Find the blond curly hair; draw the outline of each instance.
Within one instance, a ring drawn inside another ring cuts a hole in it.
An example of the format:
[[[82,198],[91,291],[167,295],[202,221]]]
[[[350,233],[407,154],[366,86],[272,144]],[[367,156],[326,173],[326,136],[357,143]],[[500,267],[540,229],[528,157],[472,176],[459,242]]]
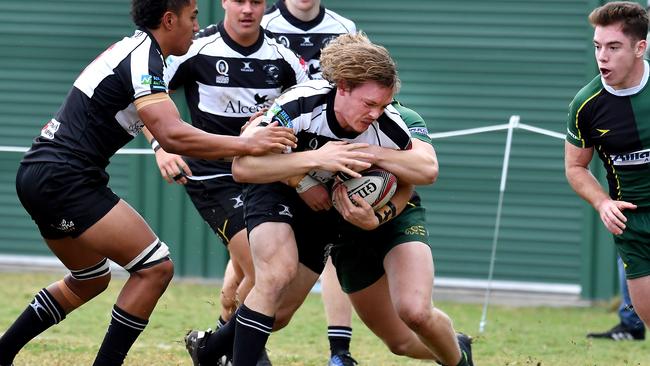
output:
[[[348,87],[352,89],[368,81],[373,81],[385,87],[392,88],[396,93],[399,89],[400,83],[395,62],[385,48],[370,41],[363,31],[355,34],[343,34],[334,39],[321,51],[320,64],[323,78],[338,85],[342,82]]]

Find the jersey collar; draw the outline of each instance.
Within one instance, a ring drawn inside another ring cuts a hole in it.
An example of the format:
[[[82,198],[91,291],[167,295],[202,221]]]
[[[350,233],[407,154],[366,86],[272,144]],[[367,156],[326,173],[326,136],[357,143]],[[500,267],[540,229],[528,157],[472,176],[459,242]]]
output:
[[[605,89],[610,93],[616,96],[620,96],[621,97],[626,96],[630,96],[636,94],[642,90],[646,85],[650,76],[650,66],[647,60],[644,60],[644,72],[640,83],[637,85],[629,88],[617,90],[608,85],[604,81],[601,75],[601,81]]]
[[[155,48],[158,52],[163,60],[163,63],[166,68],[167,66],[166,61],[161,48],[155,37],[145,28],[143,27],[138,27],[136,31],[136,33],[139,31],[144,32],[151,40],[151,41]]]
[[[292,25],[304,31],[307,31],[313,28],[322,22],[325,14],[325,9],[321,4],[319,7],[319,12],[317,16],[313,19],[307,22],[305,22],[293,16],[289,11],[285,4],[284,0],[278,0],[276,5],[280,12],[283,17]]]
[[[218,30],[223,39],[227,46],[239,53],[245,56],[248,56],[260,49],[263,44],[264,40],[264,30],[260,27],[259,35],[257,41],[253,45],[246,47],[242,46],[235,41],[230,37],[226,31],[222,21],[218,25]]]

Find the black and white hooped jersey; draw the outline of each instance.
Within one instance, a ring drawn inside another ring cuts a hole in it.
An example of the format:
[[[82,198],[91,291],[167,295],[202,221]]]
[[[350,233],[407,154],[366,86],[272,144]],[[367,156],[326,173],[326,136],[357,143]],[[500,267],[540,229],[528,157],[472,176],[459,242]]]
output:
[[[368,129],[361,133],[347,131],[342,128],[334,113],[334,101],[337,88],[325,80],[312,80],[293,87],[279,97],[263,117],[263,122],[268,123],[276,121],[283,126],[292,128],[298,139],[296,151],[316,150],[329,141],[341,141],[365,143],[400,150],[406,150],[411,148],[412,144],[410,131],[397,109],[391,105],[387,106],[382,115],[370,125]],[[313,171],[309,174],[322,182],[326,182],[332,177],[332,173],[321,171]]]
[[[41,162],[65,162],[83,167],[94,166],[105,168],[113,154],[136,136],[144,126],[138,115],[133,102],[138,98],[156,93],[167,93],[167,88],[163,78],[165,63],[160,47],[154,38],[144,30],[136,30],[133,36],[124,38],[111,46],[101,54],[81,72],[56,115],[43,127],[39,136],[35,138],[32,147],[25,155],[22,163]]]
[[[187,54],[180,57],[168,58],[168,67],[165,73],[165,78],[171,90],[183,87],[191,116],[192,125],[209,133],[238,136],[244,123],[248,121],[249,117],[261,109],[270,107],[271,103],[286,89],[309,79],[300,58],[260,28],[260,35],[256,43],[248,47],[244,47],[235,42],[225,31],[223,23],[211,26],[199,32]],[[194,175],[206,175],[213,174],[213,167],[219,162],[186,158]]]
[[[274,34],[280,42],[300,55],[308,64],[310,76],[315,79],[321,78],[320,65],[319,61],[321,50],[326,44],[339,35],[348,33],[352,34],[356,33],[355,23],[322,6],[317,17],[309,22],[305,22],[293,16],[287,8],[283,0],[278,0],[272,7],[268,9],[262,20],[262,27]]]

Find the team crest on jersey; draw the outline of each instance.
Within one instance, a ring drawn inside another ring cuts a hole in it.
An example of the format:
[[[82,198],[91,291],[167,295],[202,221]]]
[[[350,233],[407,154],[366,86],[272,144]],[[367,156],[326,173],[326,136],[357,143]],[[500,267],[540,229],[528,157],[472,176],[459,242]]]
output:
[[[148,86],[152,89],[163,90],[167,90],[166,85],[163,79],[157,76],[145,74],[141,76],[141,85]]]
[[[332,41],[338,37],[338,35],[332,35],[330,36],[324,37],[321,41],[321,48],[325,47],[326,46]]]
[[[224,60],[221,59],[217,61],[215,66],[217,74],[216,79],[216,83],[221,84],[225,84],[229,83],[229,64]]]
[[[59,122],[54,119],[52,119],[42,128],[41,132],[41,136],[47,139],[52,140],[54,139],[54,135],[58,130],[60,126],[60,122]]]
[[[266,80],[265,80],[267,84],[273,85],[277,85],[279,81],[280,77],[280,70],[276,65],[270,64],[268,64],[263,66],[263,70],[267,76]]]
[[[288,48],[290,48],[290,43],[289,39],[285,36],[279,36],[278,39],[279,42],[283,45]]]

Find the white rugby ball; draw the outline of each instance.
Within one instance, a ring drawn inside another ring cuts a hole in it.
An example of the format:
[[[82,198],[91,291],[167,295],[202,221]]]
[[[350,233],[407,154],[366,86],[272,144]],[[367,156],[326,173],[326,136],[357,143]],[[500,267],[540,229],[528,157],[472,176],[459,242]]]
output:
[[[395,192],[397,187],[397,179],[395,175],[386,170],[376,167],[372,167],[359,173],[363,176],[359,178],[348,178],[342,175],[338,175],[338,181],[333,185],[333,190],[341,184],[346,186],[350,199],[353,195],[357,194],[365,200],[375,210],[382,207],[391,199]],[[337,203],[333,195],[332,203],[337,208]]]

